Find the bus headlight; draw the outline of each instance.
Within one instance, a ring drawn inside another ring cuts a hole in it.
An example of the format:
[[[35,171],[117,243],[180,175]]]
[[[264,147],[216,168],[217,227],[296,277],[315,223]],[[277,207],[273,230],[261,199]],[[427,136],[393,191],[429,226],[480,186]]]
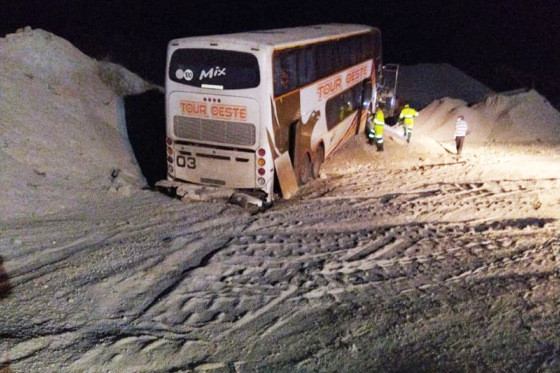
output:
[[[265,184],[265,179],[263,178],[258,178],[257,181],[258,184],[262,186],[263,185]]]
[[[258,165],[262,167],[262,165],[263,167],[266,163],[265,159],[261,158],[259,158],[257,162]]]

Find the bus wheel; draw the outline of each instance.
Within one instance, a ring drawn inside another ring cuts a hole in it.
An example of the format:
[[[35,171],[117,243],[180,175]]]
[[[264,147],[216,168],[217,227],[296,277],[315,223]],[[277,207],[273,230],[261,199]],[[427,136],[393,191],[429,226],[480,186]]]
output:
[[[311,174],[313,173],[312,166],[310,158],[308,154],[306,154],[303,158],[300,166],[298,172],[298,176],[300,184],[301,185],[305,184],[310,181],[313,175]]]
[[[324,158],[324,147],[320,144],[315,153],[312,170],[313,172],[313,178],[317,178],[320,176],[320,172]]]

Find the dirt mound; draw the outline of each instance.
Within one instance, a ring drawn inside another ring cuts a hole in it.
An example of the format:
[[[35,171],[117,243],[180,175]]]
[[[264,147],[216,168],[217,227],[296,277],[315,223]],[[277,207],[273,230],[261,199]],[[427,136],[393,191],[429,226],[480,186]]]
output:
[[[429,137],[437,141],[452,141],[457,115],[463,115],[468,123],[471,131],[467,138],[469,142],[485,143],[489,142],[508,143],[523,143],[540,142],[556,144],[560,142],[560,113],[542,96],[537,92],[533,90],[509,96],[498,94],[488,96],[484,101],[468,107],[465,101],[447,98],[434,101],[421,111],[415,126],[416,133]]]
[[[48,214],[90,199],[102,197],[110,191],[128,194],[143,184],[143,178],[137,166],[127,138],[122,95],[139,93],[151,88],[151,85],[117,65],[97,61],[86,56],[67,41],[45,31],[27,28],[0,40],[0,158],[1,162],[0,209],[2,218]]]

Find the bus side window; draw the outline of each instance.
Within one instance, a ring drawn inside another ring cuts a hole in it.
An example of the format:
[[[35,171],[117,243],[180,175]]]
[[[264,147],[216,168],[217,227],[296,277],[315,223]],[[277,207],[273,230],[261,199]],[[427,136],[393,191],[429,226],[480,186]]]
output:
[[[278,96],[284,93],[283,91],[282,84],[282,75],[281,60],[280,55],[276,55],[274,59],[274,95]]]
[[[308,78],[308,83],[317,80],[317,64],[315,58],[315,46],[306,49],[306,57],[307,65],[309,73]]]
[[[277,55],[274,60],[274,88],[275,96],[278,96],[294,90],[298,87],[298,71],[297,50],[290,50],[288,51],[282,52]]]
[[[297,50],[292,50],[285,56],[283,70],[288,73],[287,81],[288,87],[288,91],[296,90],[297,86],[298,75],[297,62]]]
[[[351,65],[354,65],[362,61],[361,57],[359,53],[359,40],[354,38],[349,38],[351,39],[347,39],[347,47],[349,51],[348,56],[349,56],[350,61],[349,61]],[[358,51],[358,53],[351,53],[350,51]]]
[[[331,63],[329,74],[330,75],[336,71],[342,70],[344,67],[344,61],[345,57],[343,52],[339,48],[340,42],[332,42],[327,45],[329,52]]]
[[[314,70],[315,70],[314,58],[314,54],[313,47],[306,47],[298,50],[297,59],[298,57],[298,86],[301,87],[307,85],[315,80]]]
[[[374,51],[379,51],[380,35],[371,33],[357,37],[353,37],[310,45],[305,47],[279,51],[274,55],[274,96],[279,96],[323,78],[373,57]],[[376,58],[376,69],[382,64]]]
[[[344,39],[338,42],[337,43],[337,50],[339,58],[338,64],[337,68],[340,70],[345,68],[348,64],[348,60],[350,59],[350,51],[348,50],[347,43],[348,45],[347,39]]]
[[[326,44],[320,44],[316,49],[315,60],[317,63],[318,70],[318,74],[317,78],[320,79],[328,76],[331,70],[329,67],[332,66],[330,50],[327,47],[329,46]]]
[[[329,99],[326,104],[326,120],[328,131],[335,127],[338,123],[357,110],[361,104],[362,94],[362,85],[358,84],[352,88],[343,92],[340,94]]]

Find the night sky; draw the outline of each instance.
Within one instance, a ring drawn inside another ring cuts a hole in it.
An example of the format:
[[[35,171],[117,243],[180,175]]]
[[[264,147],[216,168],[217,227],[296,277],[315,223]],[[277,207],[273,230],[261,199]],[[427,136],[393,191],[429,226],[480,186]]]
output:
[[[171,38],[328,23],[360,23],[379,27],[383,34],[384,61],[405,64],[428,62],[448,62],[497,90],[502,90],[533,86],[558,106],[560,102],[560,54],[557,50],[560,45],[560,0],[533,0],[529,1],[507,0],[443,0],[421,1],[387,0],[344,0],[333,6],[325,1],[285,0],[238,0],[128,1],[108,0],[90,1],[68,0],[10,0],[0,8],[0,32],[2,36],[24,26],[45,29],[66,39],[90,56],[119,63],[154,83],[163,84],[166,46]]]

